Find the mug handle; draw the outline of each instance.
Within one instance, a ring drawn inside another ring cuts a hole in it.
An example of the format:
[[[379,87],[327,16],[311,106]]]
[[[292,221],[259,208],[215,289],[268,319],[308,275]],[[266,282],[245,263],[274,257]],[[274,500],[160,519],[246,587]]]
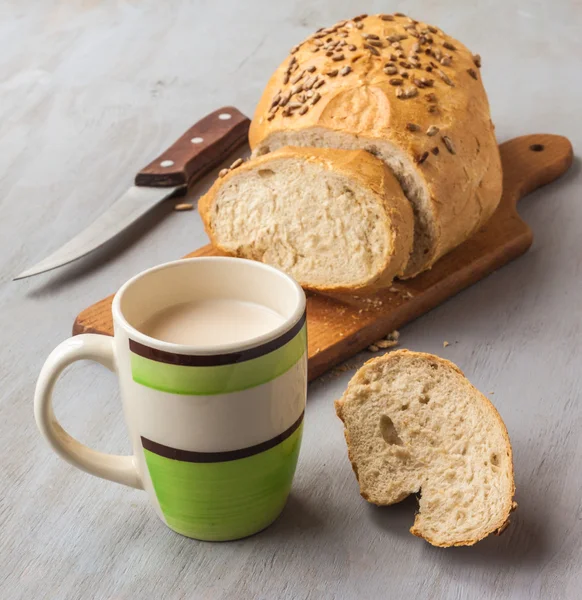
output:
[[[52,395],[55,384],[64,369],[75,361],[88,359],[98,362],[115,373],[115,356],[112,337],[94,334],[83,334],[68,339],[54,349],[42,367],[36,386],[34,403],[35,417],[38,427],[53,449],[59,456],[74,466],[90,474],[135,488],[144,489],[133,455],[126,456],[114,455],[96,451],[80,443],[65,431],[55,417],[52,402]]]

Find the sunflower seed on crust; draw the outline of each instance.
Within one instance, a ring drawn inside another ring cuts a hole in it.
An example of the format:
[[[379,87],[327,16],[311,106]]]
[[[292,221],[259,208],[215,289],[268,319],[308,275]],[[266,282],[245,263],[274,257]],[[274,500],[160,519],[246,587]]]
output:
[[[364,44],[363,47],[368,50],[374,55],[376,56],[380,56],[380,52],[375,47],[370,45],[371,44]]]
[[[452,87],[454,87],[454,83],[452,81],[442,70],[438,69],[437,72],[438,74],[444,82],[448,85]]]
[[[417,164],[421,164],[425,162],[429,155],[429,153],[428,151],[424,151],[417,159]]]
[[[445,146],[449,152],[450,153],[454,155],[456,154],[456,150],[454,145],[451,139],[447,136],[442,136],[442,140]]]
[[[282,95],[279,105],[283,107],[288,103],[291,97],[291,92],[289,91]]]
[[[304,76],[305,72],[306,71],[302,71],[296,75],[291,79],[291,83],[294,84],[295,84]]]

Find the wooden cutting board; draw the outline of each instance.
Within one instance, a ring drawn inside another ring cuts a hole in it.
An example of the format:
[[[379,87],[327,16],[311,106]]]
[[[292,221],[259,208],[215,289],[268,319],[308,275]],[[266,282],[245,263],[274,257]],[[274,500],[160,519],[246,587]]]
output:
[[[527,251],[532,242],[532,232],[518,214],[516,208],[518,200],[540,187],[553,181],[565,173],[572,163],[573,155],[571,143],[565,137],[546,134],[538,134],[516,138],[501,144],[500,149],[503,168],[503,195],[499,208],[488,223],[469,240],[437,262],[433,269],[409,281],[396,283],[388,290],[365,297],[352,296],[337,298],[309,293],[307,303],[309,378],[314,379],[335,365],[354,355],[385,335],[427,312],[449,298]],[[111,308],[113,295],[91,306],[78,315],[73,328],[73,334],[94,333],[113,335]],[[189,257],[219,255],[209,246],[205,246],[188,255]]]

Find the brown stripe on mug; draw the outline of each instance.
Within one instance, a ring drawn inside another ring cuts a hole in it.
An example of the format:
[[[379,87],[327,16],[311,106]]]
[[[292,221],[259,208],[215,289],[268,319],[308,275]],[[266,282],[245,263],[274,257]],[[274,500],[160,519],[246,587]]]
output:
[[[302,422],[304,417],[304,410],[297,421],[286,430],[280,434],[266,441],[256,445],[238,450],[219,452],[201,452],[182,450],[169,447],[141,436],[142,445],[144,449],[163,457],[184,462],[203,463],[209,463],[224,462],[242,459],[264,452],[278,445],[287,439],[298,429]]]
[[[129,338],[129,347],[132,352],[145,358],[158,362],[183,366],[218,366],[239,363],[260,357],[274,351],[288,343],[300,332],[306,321],[306,312],[302,316],[294,326],[277,338],[264,343],[258,346],[235,352],[211,355],[188,355],[169,352],[149,347]]]

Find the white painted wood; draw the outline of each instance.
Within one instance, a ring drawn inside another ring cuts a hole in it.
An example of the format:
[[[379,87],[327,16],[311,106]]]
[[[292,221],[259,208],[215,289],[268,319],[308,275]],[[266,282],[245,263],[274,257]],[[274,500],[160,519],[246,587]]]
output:
[[[402,346],[437,353],[458,363],[475,384],[491,396],[506,421],[514,447],[519,509],[505,534],[470,548],[439,550],[408,534],[415,510],[414,500],[379,510],[361,500],[346,455],[341,426],[332,407],[354,370],[311,384],[303,448],[292,497],[281,519],[272,528],[248,540],[223,544],[196,543],[166,530],[150,509],[144,493],[90,477],[65,464],[50,451],[34,427],[32,404],[35,379],[48,352],[68,335],[76,312],[112,291],[137,271],[187,253],[206,240],[197,212],[172,212],[173,201],[161,206],[125,235],[94,255],[53,273],[13,283],[11,277],[57,248],[109,206],[132,182],[133,175],[204,114],[231,103],[250,115],[269,74],[294,44],[312,31],[356,12],[402,11],[441,26],[483,56],[483,72],[500,141],[533,131],[568,135],[577,149],[582,147],[580,56],[582,16],[577,3],[491,0],[487,2],[409,0],[405,2],[326,0],[220,2],[103,0],[26,2],[6,0],[0,4],[0,395],[0,599],[50,599],[329,599],[333,598],[530,599],[579,598],[582,587],[581,359],[582,355],[582,205],[579,161],[565,178],[524,201],[521,211],[536,232],[533,249],[525,256],[401,331]],[[67,430],[92,447],[121,454],[130,451],[114,375],[96,365],[81,363],[67,372],[56,388],[56,411]],[[211,175],[191,192],[192,201],[213,181]]]

